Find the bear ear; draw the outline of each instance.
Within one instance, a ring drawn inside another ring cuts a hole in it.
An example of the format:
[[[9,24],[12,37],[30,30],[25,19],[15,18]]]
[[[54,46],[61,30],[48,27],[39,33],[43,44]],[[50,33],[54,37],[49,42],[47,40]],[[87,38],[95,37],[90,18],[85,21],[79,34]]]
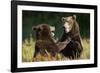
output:
[[[76,19],[76,15],[73,15],[73,19],[77,20]]]
[[[61,19],[63,23],[65,21],[65,17],[63,17]]]
[[[32,30],[36,30],[38,28],[36,26],[32,26]]]

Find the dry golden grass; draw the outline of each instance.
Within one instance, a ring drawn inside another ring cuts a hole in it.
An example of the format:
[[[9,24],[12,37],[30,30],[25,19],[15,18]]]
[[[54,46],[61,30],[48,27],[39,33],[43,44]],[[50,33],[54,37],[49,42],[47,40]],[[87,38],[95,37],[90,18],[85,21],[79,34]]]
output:
[[[24,42],[23,40],[22,47],[22,62],[27,62],[40,61],[54,61],[57,60],[57,61],[61,60],[59,61],[64,60],[69,60],[69,59],[63,56],[59,53],[57,53],[55,57],[53,57],[50,55],[51,54],[46,51],[46,55],[44,56],[43,56],[40,54],[37,55],[36,58],[33,58],[35,50],[35,42],[33,38],[31,36],[29,40],[27,39],[26,38]],[[79,58],[82,59],[89,59],[90,57],[90,40],[86,38],[85,38],[82,40],[83,44],[83,52],[81,57]]]
[[[84,59],[90,59],[90,49],[91,51],[90,46],[90,40],[86,38],[85,38],[82,40],[83,44],[83,52],[81,58]]]
[[[25,62],[32,62],[32,59],[35,51],[34,47],[35,49],[35,42],[31,36],[29,40],[28,39],[24,39],[26,40],[22,43],[22,61]]]

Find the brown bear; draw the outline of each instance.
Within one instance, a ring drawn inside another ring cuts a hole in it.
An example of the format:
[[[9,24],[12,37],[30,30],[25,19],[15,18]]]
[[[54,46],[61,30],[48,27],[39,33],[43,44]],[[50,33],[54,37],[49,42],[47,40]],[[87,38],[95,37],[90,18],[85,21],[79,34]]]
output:
[[[59,50],[58,46],[57,46],[52,37],[51,31],[53,31],[49,28],[51,27],[47,24],[40,24],[36,26],[33,26],[32,28],[35,32],[36,30],[36,37],[35,50],[34,59],[39,52],[41,55],[45,55],[46,54],[46,50],[47,51],[54,57]]]
[[[69,43],[67,44],[66,44],[65,48],[64,48],[59,52],[61,53],[65,56],[69,58],[70,59],[76,59],[80,58],[81,54],[83,50],[83,46],[82,45],[80,33],[79,26],[76,20],[76,15],[71,15],[73,16],[63,17],[62,16],[62,20],[64,24],[63,23],[64,31],[64,32],[61,38],[58,42],[65,42],[67,38],[68,40],[70,38],[71,39]]]

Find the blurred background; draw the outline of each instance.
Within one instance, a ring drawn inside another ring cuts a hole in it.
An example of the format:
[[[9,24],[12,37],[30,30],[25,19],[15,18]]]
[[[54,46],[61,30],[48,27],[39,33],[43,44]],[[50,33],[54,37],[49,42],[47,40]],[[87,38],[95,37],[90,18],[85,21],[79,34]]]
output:
[[[34,31],[32,31],[32,26],[35,25],[33,26],[38,25],[44,23],[48,24],[52,26],[55,26],[55,30],[56,28],[55,33],[55,37],[61,38],[59,37],[61,37],[63,33],[61,32],[63,32],[63,28],[61,28],[63,24],[61,20],[62,17],[69,16],[74,14],[78,17],[76,18],[78,23],[79,23],[81,36],[84,38],[85,37],[89,38],[90,36],[90,14],[76,13],[69,13],[65,12],[67,13],[59,12],[50,12],[36,11],[23,11],[22,14],[23,14],[22,18],[23,22],[23,29],[22,27],[23,31],[23,36],[22,36],[24,41],[25,38],[28,38],[30,35],[31,33],[34,38]]]

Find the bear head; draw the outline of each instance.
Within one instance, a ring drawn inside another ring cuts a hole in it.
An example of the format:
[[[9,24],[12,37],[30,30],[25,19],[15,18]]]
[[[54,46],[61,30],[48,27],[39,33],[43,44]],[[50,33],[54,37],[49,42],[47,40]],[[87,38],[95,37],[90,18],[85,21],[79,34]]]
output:
[[[47,24],[40,24],[36,26],[34,26],[33,25],[32,30],[36,31],[36,38],[38,39],[42,38],[41,39],[45,38],[44,39],[48,37],[53,37],[54,35],[55,28],[51,26],[50,26]]]
[[[73,16],[63,17],[62,18],[62,22],[64,23],[63,26],[65,28],[65,32],[68,33],[73,31],[74,33],[77,29],[78,31],[78,26],[76,20],[76,15],[71,15]]]

